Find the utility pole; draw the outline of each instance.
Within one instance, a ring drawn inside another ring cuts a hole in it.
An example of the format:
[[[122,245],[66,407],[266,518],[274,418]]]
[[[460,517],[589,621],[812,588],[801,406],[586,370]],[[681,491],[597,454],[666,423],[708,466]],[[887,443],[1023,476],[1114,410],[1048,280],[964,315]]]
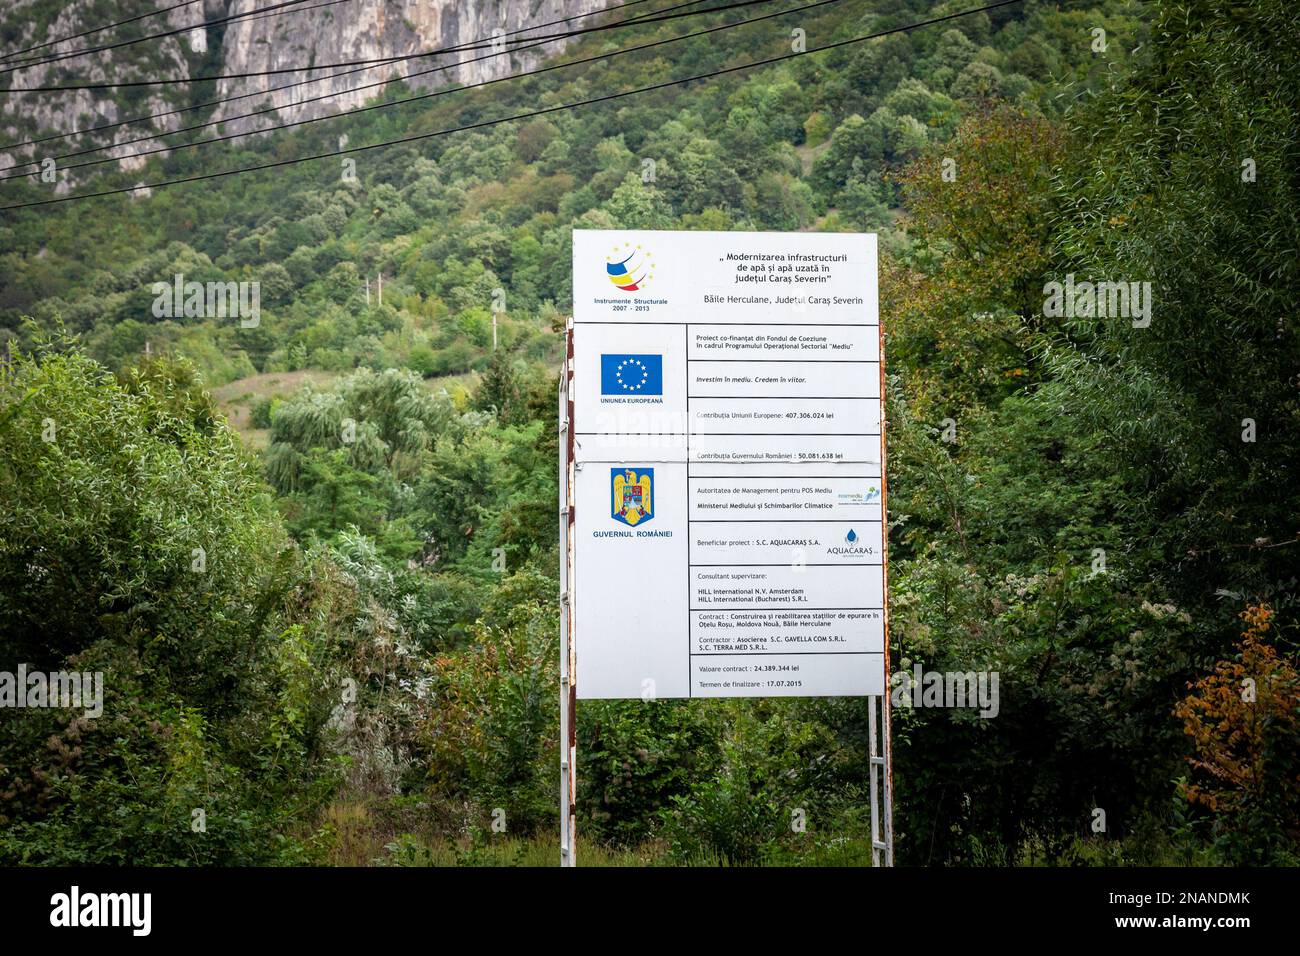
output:
[[[365,278],[365,289],[366,303],[368,309],[370,305],[370,286],[368,274]]]
[[[382,307],[383,303],[383,280],[382,271],[378,273],[378,305]]]

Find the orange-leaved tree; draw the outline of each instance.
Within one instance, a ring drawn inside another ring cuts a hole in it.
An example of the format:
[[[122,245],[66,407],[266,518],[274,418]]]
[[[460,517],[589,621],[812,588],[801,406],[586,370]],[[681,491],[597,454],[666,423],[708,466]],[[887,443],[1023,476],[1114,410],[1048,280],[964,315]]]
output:
[[[1192,693],[1175,707],[1174,715],[1182,720],[1195,752],[1189,759],[1194,777],[1180,785],[1189,803],[1207,808],[1215,816],[1216,844],[1234,862],[1276,862],[1293,856],[1300,843],[1300,676],[1294,662],[1267,641],[1276,613],[1267,604],[1251,605],[1240,615],[1246,624],[1236,659],[1219,661],[1211,673],[1188,685]]]

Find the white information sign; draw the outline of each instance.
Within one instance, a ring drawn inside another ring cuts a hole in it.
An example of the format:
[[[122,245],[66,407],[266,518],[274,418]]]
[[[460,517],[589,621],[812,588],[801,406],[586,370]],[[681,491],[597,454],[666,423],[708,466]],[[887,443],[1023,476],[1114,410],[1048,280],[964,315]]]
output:
[[[882,408],[876,236],[857,234],[577,231],[573,239],[573,606],[578,698],[628,698],[880,695],[884,693],[885,558]]]

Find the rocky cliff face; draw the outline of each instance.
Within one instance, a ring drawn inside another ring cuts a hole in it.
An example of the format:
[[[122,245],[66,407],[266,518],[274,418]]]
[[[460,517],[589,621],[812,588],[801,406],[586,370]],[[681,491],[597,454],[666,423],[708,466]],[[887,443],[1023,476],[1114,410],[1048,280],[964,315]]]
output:
[[[128,99],[118,90],[86,90],[5,95],[0,101],[0,146],[175,109],[186,102],[188,86],[173,88],[159,87]],[[0,75],[0,88],[99,83],[161,77],[189,77],[203,59],[192,54],[182,34],[84,56],[29,67]],[[41,18],[49,5],[36,0],[0,0],[0,26],[6,39],[0,54],[5,56],[52,38],[74,35],[115,19],[122,19],[150,9],[147,5],[125,4],[116,18],[89,0],[79,0],[60,7],[52,18]],[[31,159],[58,155],[91,146],[102,146],[180,126],[183,113],[142,124],[0,151],[0,170]],[[150,33],[168,32],[215,15],[226,4],[220,0],[208,0],[143,21]],[[0,65],[2,70],[32,60],[117,42],[109,31],[18,54]],[[138,168],[144,160],[122,159],[122,168]],[[129,156],[133,149],[127,147],[112,151],[114,156]],[[65,191],[71,184],[61,176],[58,191]]]
[[[252,13],[271,4],[271,0],[200,0],[138,23],[145,35],[184,28],[197,22],[246,13],[253,15],[223,24],[0,75],[0,88],[264,72],[299,66],[407,56],[428,51],[491,42],[494,37],[558,19],[593,12],[610,4],[607,0],[308,0],[277,15]],[[246,132],[354,108],[383,92],[376,82],[403,77],[418,90],[478,81],[532,68],[565,45],[561,40],[534,49],[495,55],[492,47],[402,60],[374,68],[341,67],[216,81],[194,92],[191,84],[123,90],[90,90],[5,96],[0,101],[0,167],[83,148],[112,144],[213,119],[223,121],[221,132]],[[156,0],[122,3],[108,8],[91,0],[72,0],[49,19],[47,0],[0,0],[0,54],[156,9]],[[3,145],[171,110],[196,102],[241,97],[212,109],[177,114],[76,138],[8,149]],[[121,30],[96,34],[21,55],[21,59],[104,45],[137,35]],[[153,141],[119,146],[113,151],[123,169],[135,170],[145,163],[134,153],[166,144]],[[510,42],[582,25],[576,21],[508,36]],[[243,118],[239,115],[271,107],[275,112]],[[214,127],[198,132],[201,137],[217,135]]]
[[[606,5],[606,0],[350,0],[318,11],[260,21],[234,21],[224,43],[223,73],[267,71],[309,63],[331,64],[356,60],[406,56],[426,51],[489,42],[495,33],[508,34],[535,24],[594,11]],[[220,106],[217,117],[222,119],[272,104],[292,121],[359,106],[379,91],[355,89],[387,78],[408,77],[411,86],[427,90],[450,82],[471,83],[534,67],[549,53],[562,49],[562,42],[553,42],[533,50],[494,56],[491,48],[403,60],[387,66],[357,71],[353,66],[313,73],[331,78]],[[221,81],[221,98],[281,87],[307,77],[295,74]],[[233,121],[231,127],[239,130],[267,125],[266,116]],[[510,41],[561,31],[567,24],[508,37]],[[303,31],[300,22],[309,18],[316,24],[313,30]],[[246,8],[253,0],[234,0],[233,7]]]

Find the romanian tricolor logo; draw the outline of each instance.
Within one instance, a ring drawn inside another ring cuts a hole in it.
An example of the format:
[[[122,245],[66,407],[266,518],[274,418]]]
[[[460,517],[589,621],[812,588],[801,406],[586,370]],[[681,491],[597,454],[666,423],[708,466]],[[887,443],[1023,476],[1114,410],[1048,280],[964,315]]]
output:
[[[633,247],[628,244],[621,247],[616,247],[606,263],[607,275],[611,282],[621,290],[629,292],[643,289],[653,277],[654,264],[647,253],[639,246]]]

